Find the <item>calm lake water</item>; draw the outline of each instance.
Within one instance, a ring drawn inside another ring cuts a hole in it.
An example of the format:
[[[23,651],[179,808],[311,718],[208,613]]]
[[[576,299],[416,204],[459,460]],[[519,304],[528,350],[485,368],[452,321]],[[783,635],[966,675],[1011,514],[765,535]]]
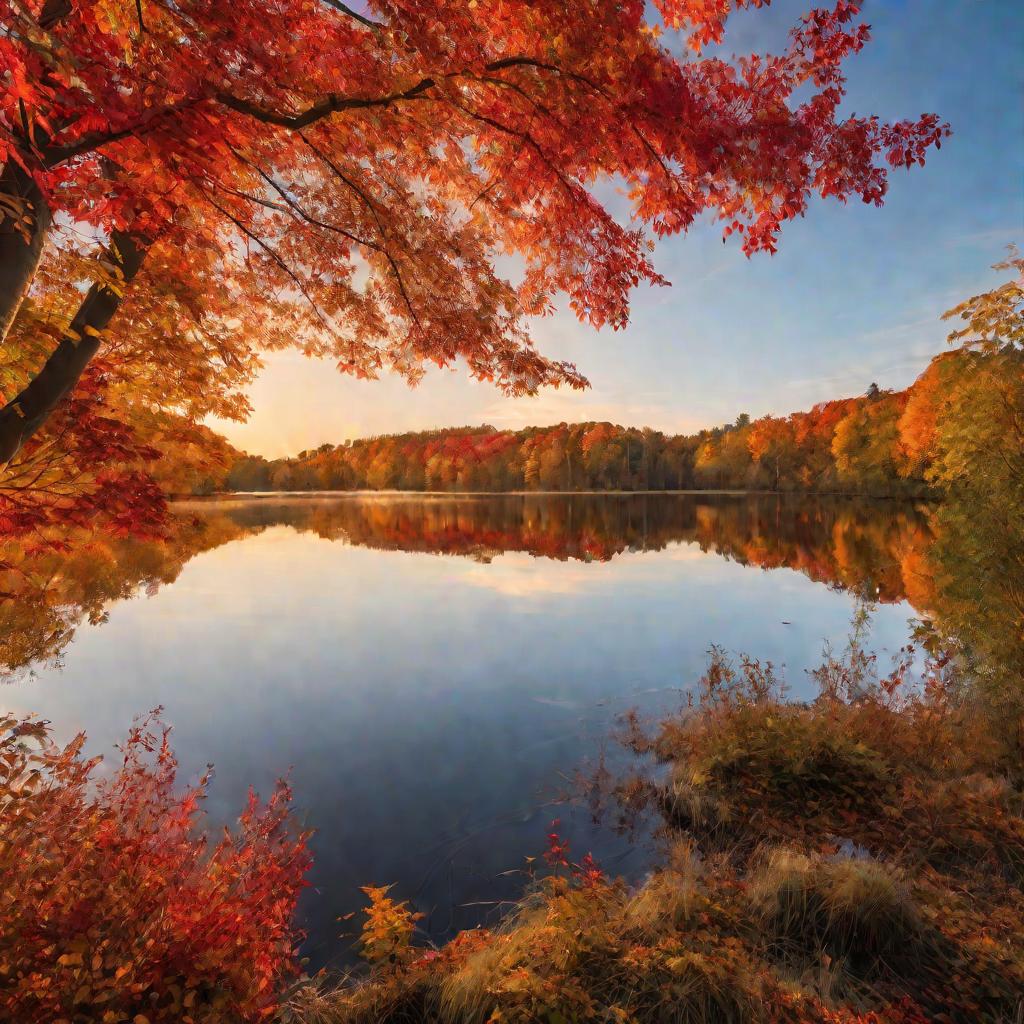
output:
[[[909,639],[914,557],[929,541],[925,513],[912,505],[725,495],[526,497],[263,496],[177,505],[180,535],[167,545],[112,544],[55,562],[47,600],[25,601],[0,619],[2,650],[14,677],[0,693],[8,710],[48,717],[62,739],[85,729],[90,752],[109,752],[137,714],[163,704],[185,775],[193,778],[209,761],[216,765],[208,811],[215,821],[232,819],[251,784],[264,793],[290,768],[297,806],[315,832],[313,886],[302,904],[312,966],[344,961],[352,946],[337,918],[362,905],[359,885],[395,883],[394,894],[415,902],[436,938],[494,915],[494,902],[515,895],[522,877],[508,873],[542,850],[550,821],[558,816],[577,856],[590,850],[612,871],[634,876],[643,871],[647,851],[593,824],[585,807],[557,803],[576,769],[621,756],[608,740],[621,713],[634,706],[651,719],[680,704],[702,671],[712,642],[783,665],[795,697],[810,693],[805,671],[817,664],[824,640],[843,646],[857,595],[877,599],[872,642],[879,653],[893,652]]]

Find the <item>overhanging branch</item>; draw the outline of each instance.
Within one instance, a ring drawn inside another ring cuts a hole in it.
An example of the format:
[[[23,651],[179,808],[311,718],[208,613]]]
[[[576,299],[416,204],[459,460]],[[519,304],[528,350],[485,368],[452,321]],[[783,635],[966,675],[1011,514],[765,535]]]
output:
[[[342,13],[375,32],[380,32],[385,26],[364,16],[353,10],[339,0],[323,0],[327,5]]]
[[[331,92],[317,100],[304,110],[294,113],[285,113],[226,91],[217,92],[212,96],[196,97],[162,108],[146,111],[136,124],[111,131],[91,133],[66,146],[48,146],[44,152],[46,167],[52,168],[73,157],[86,154],[109,144],[154,129],[165,116],[211,101],[261,122],[292,130],[300,130],[334,114],[350,110],[385,108],[397,103],[423,99],[442,82],[473,75],[469,69],[436,77],[425,77],[406,89],[374,97],[354,97]],[[484,72],[493,72],[514,68],[531,68],[561,75],[595,89],[599,88],[586,77],[548,62],[525,56],[513,56],[483,64]]]

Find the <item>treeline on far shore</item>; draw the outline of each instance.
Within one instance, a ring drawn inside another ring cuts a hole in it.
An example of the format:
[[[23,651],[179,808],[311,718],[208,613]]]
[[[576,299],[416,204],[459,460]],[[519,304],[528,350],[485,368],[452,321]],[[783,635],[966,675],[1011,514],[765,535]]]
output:
[[[881,496],[922,496],[940,491],[972,416],[972,401],[1010,368],[1000,365],[1009,353],[960,349],[937,356],[910,388],[898,392],[872,386],[862,396],[823,402],[808,411],[754,420],[742,413],[733,423],[689,435],[672,434],[596,421],[503,431],[487,425],[376,436],[304,451],[291,458],[270,461],[250,454],[235,458],[222,480],[206,480],[205,488],[235,491],[397,490],[455,492],[752,489],[856,493]]]

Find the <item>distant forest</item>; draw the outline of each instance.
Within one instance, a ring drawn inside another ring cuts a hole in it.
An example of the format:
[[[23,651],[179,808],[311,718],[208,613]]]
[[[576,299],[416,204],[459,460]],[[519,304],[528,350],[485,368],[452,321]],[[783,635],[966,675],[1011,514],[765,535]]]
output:
[[[454,492],[723,489],[841,492],[886,496],[923,496],[940,487],[946,439],[963,430],[978,379],[999,377],[1001,354],[961,350],[938,355],[913,385],[903,391],[885,391],[872,385],[863,396],[823,402],[809,411],[754,420],[744,413],[731,423],[690,435],[667,435],[659,431],[592,422],[502,431],[487,425],[378,436],[303,451],[293,458],[269,461],[255,455],[236,458],[223,481],[207,481],[208,487],[238,491],[399,490]]]

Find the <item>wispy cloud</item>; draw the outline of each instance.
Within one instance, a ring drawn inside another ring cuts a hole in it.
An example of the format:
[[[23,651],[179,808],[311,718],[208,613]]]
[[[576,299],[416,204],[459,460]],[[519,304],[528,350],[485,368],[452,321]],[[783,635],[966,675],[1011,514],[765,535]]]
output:
[[[991,250],[993,263],[1005,255],[1009,245],[1014,244],[1019,247],[1024,240],[1024,225],[1016,224],[964,233],[948,239],[945,243],[947,247],[954,248],[966,247],[987,250]]]

